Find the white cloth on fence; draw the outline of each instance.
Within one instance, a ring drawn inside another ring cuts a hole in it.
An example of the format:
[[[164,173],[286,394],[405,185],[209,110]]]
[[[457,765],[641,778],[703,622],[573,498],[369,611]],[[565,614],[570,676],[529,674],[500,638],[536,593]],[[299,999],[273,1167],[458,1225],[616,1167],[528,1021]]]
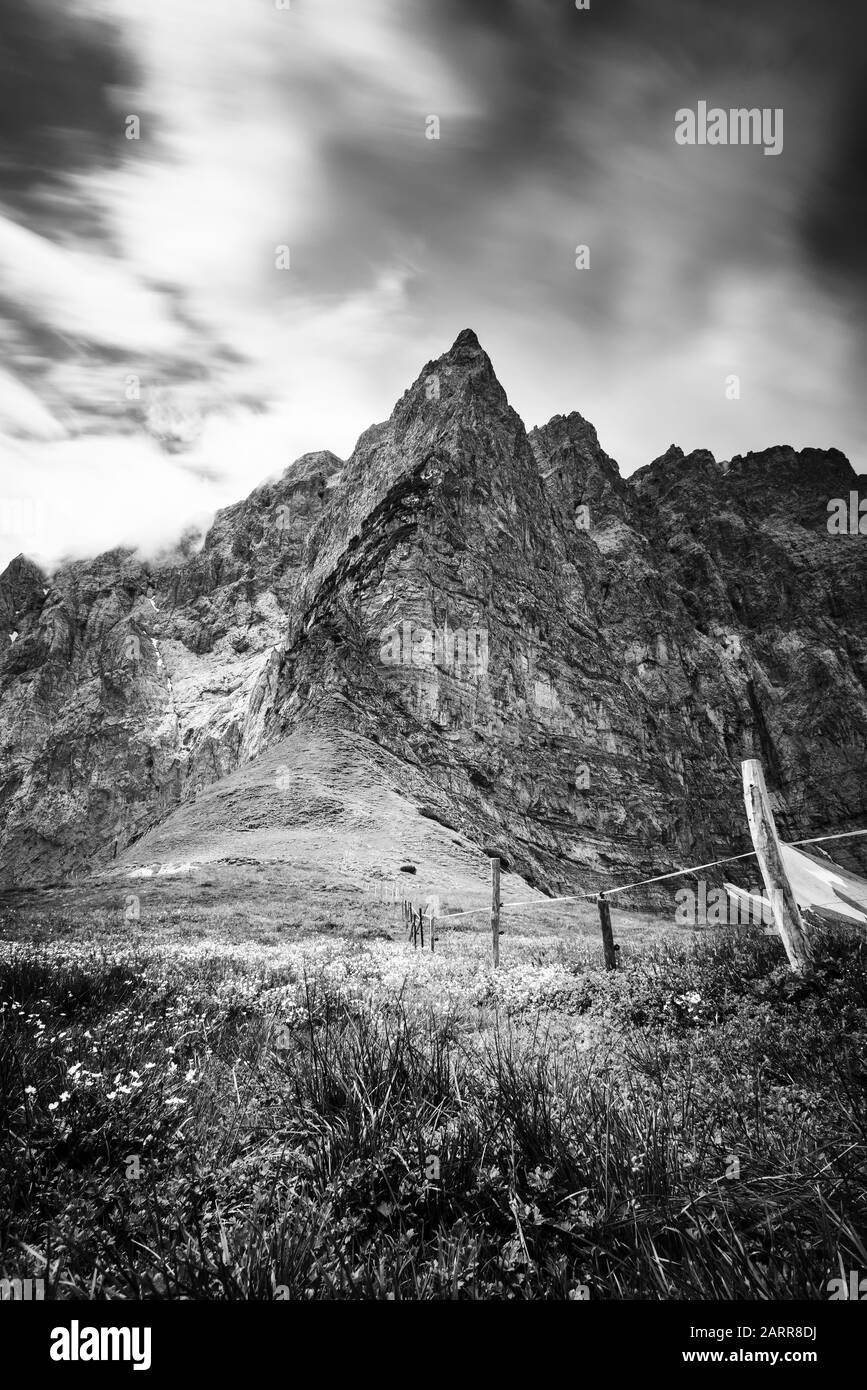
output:
[[[783,863],[799,908],[830,922],[844,920],[867,926],[867,880],[841,867],[826,857],[807,853],[793,846],[781,843]],[[742,921],[751,916],[754,922],[773,922],[772,904],[765,896],[747,892],[726,882],[725,889],[729,896],[740,908]]]

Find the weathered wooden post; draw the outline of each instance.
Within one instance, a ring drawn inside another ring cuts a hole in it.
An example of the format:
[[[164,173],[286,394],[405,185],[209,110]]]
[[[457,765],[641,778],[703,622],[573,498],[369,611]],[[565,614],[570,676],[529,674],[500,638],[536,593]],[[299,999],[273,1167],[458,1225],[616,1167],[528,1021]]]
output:
[[[600,893],[597,898],[601,928],[605,969],[614,970],[617,966],[617,958],[611,921],[610,906],[604,895]]]
[[[753,842],[768,897],[772,906],[775,924],[780,932],[792,971],[801,972],[808,970],[812,962],[812,950],[805,930],[802,916],[786,872],[766,785],[762,763],[760,759],[747,759],[742,762],[744,796],[747,815]]]
[[[492,895],[491,918],[493,961],[494,968],[499,966],[499,941],[500,929],[499,925],[500,915],[500,859],[493,856],[490,860]]]
[[[424,948],[424,921],[423,910],[420,906],[418,910],[418,920],[420,935],[420,947],[423,952]]]

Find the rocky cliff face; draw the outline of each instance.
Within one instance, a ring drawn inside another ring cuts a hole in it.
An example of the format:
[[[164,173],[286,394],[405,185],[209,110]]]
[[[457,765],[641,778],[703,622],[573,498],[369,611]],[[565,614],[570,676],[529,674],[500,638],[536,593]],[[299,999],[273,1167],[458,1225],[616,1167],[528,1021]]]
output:
[[[511,867],[548,892],[640,876],[742,847],[746,836],[738,763],[752,753],[765,758],[786,836],[867,823],[867,537],[829,535],[826,503],[857,488],[856,474],[837,451],[776,449],[719,464],[703,450],[686,456],[676,448],[625,481],[581,415],[559,416],[527,435],[473,333],[463,332],[445,356],[427,365],[386,422],[366,430],[346,464],[328,454],[307,455],[275,483],[218,516],[200,552],[185,562],[147,566],[120,552],[66,567],[49,581],[21,559],[0,578],[0,726],[3,872],[8,883],[56,877],[81,864],[104,862],[202,787],[299,732],[350,731],[379,746],[416,800],[422,783],[427,813],[504,855]]]
[[[26,560],[15,560],[0,579],[0,873],[5,884],[52,879],[110,857],[161,819],[180,802],[236,766],[247,727],[249,695],[282,633],[299,571],[300,548],[312,522],[326,504],[342,464],[333,454],[306,455],[277,482],[257,489],[245,502],[219,513],[199,553],[182,564],[147,565],[121,550],[61,568],[50,580]]]

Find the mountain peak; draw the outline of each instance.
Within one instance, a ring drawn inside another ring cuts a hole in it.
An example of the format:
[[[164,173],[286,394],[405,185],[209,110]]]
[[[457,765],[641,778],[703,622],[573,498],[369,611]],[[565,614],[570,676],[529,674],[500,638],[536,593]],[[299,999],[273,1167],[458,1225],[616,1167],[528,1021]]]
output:
[[[496,379],[494,370],[490,358],[481,345],[477,336],[472,329],[466,328],[460,332],[451,347],[439,360],[448,369],[456,368],[476,374],[481,371],[482,375]]]
[[[458,335],[449,353],[453,353],[458,349],[469,350],[482,351],[478,338],[474,331],[470,328],[465,328]]]
[[[474,415],[483,400],[495,415],[510,411],[506,394],[496,375],[491,361],[472,329],[467,328],[461,331],[448,351],[427,362],[420,374],[396,404],[390,421],[402,429],[422,424],[429,430],[449,431],[468,409]]]

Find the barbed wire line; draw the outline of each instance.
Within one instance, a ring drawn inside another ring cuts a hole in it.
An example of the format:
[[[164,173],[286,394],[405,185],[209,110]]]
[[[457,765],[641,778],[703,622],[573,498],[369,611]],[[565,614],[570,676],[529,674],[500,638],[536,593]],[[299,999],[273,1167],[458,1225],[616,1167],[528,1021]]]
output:
[[[519,907],[544,907],[561,903],[594,900],[631,890],[642,886],[696,873],[703,870],[754,857],[756,852],[752,850],[744,853],[669,872],[639,881],[602,890],[593,890],[573,895],[500,903],[500,910]],[[867,828],[791,842],[791,848],[828,841],[867,835]],[[490,907],[481,907],[462,912],[443,914],[438,920],[443,923],[482,913],[490,913]]]

